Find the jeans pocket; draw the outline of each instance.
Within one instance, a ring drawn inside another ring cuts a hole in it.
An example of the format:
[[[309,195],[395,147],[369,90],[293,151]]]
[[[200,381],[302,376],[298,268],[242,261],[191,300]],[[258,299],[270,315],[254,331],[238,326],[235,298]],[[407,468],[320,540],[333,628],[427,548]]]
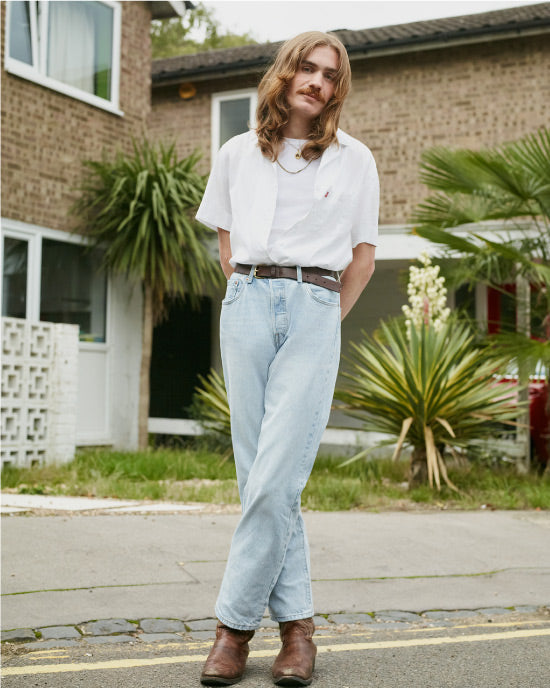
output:
[[[336,307],[340,306],[340,293],[315,284],[308,283],[304,283],[307,292],[313,300],[324,305]]]
[[[242,293],[244,289],[245,283],[245,279],[240,275],[234,272],[227,283],[226,293],[221,305],[228,305],[236,301]]]

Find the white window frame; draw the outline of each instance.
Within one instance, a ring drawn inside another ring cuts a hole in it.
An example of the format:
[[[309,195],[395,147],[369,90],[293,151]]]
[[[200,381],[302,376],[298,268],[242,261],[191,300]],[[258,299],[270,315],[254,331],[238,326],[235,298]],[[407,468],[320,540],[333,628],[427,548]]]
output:
[[[39,46],[38,36],[47,36],[49,3],[53,0],[30,0],[30,17],[32,66],[13,58],[9,55],[11,2],[7,2],[5,28],[5,48],[4,63],[6,71],[15,75],[94,106],[120,116],[125,115],[119,108],[120,72],[121,32],[121,8],[119,0],[94,0],[113,9],[113,35],[111,77],[111,96],[109,100],[97,96],[48,76],[45,73],[47,41],[43,40]],[[41,9],[38,23],[37,16],[38,1]]]
[[[26,319],[36,322],[40,321],[41,281],[42,239],[50,239],[66,243],[84,245],[88,242],[83,236],[37,226],[6,218],[2,218],[2,239],[1,243],[2,251],[0,258],[0,266],[3,271],[3,255],[4,237],[19,239],[28,241],[27,287],[26,300]],[[107,278],[106,290],[105,319],[105,342],[79,341],[79,350],[108,351],[111,338],[110,300],[111,279]],[[0,301],[3,280],[0,280]]]
[[[220,106],[222,102],[233,100],[241,99],[245,97],[249,97],[249,123],[252,128],[256,127],[256,122],[255,118],[258,96],[256,88],[243,89],[216,93],[212,94],[211,107],[211,142],[212,160],[214,159],[220,147]]]
[[[25,312],[25,319],[36,321],[39,320],[39,298],[37,303],[35,295],[40,289],[41,253],[41,242],[38,236],[32,232],[20,229],[4,228],[3,225],[2,232],[0,264],[3,276],[4,256],[4,238],[10,238],[27,242],[27,274]],[[3,278],[0,287],[0,297],[3,287]]]

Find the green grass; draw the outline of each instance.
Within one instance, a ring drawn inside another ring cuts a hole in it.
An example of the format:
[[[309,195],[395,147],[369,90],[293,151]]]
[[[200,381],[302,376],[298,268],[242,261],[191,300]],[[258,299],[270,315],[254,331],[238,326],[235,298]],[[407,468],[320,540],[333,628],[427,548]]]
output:
[[[2,487],[23,493],[105,497],[128,499],[239,504],[234,465],[231,460],[223,460],[219,453],[199,443],[190,448],[149,450],[141,452],[121,452],[106,450],[82,450],[70,464],[41,466],[30,469],[5,468],[2,472]],[[492,467],[479,463],[471,463],[449,469],[450,478],[462,490],[460,495],[443,486],[440,492],[426,487],[407,490],[407,463],[377,460],[356,462],[342,467],[342,457],[321,458],[317,461],[302,498],[303,508],[319,510],[415,510],[427,508],[468,509],[488,508],[509,509],[550,509],[550,478],[533,475],[519,476],[511,466]]]
[[[101,449],[81,451],[72,462],[62,465],[48,465],[25,469],[7,468],[2,471],[2,488],[16,488],[22,493],[106,497],[141,500],[198,501],[225,503],[238,503],[238,493],[236,485],[234,464],[230,461],[223,461],[218,453],[203,448],[195,449],[160,449],[137,452],[124,452]]]

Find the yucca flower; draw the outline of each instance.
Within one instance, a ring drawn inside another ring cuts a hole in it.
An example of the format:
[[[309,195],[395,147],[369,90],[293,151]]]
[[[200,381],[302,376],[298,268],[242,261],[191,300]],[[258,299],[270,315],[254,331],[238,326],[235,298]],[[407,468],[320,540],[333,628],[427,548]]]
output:
[[[422,268],[412,265],[409,270],[409,279],[407,291],[409,299],[409,304],[403,305],[402,309],[406,319],[407,334],[410,339],[410,331],[412,327],[419,327],[423,324],[427,326],[433,326],[438,332],[448,319],[451,311],[447,306],[447,291],[443,277],[439,275],[440,269],[438,265],[433,265],[430,257],[425,250],[419,258]]]

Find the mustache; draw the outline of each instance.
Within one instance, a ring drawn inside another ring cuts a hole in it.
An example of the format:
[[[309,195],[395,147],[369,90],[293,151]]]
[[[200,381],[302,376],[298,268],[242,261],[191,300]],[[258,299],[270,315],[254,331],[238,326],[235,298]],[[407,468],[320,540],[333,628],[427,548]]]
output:
[[[314,98],[322,104],[326,104],[326,101],[317,89],[310,87],[301,89],[296,92],[299,94],[309,96]]]

